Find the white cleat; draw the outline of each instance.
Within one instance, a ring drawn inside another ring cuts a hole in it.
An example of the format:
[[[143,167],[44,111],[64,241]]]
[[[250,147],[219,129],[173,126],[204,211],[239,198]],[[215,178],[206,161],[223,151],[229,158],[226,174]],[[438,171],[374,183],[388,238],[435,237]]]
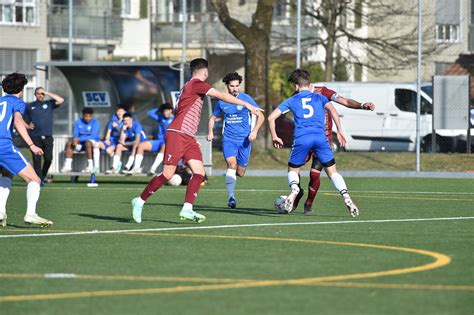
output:
[[[344,200],[345,204],[348,209],[349,213],[352,217],[357,217],[359,215],[359,211],[357,207],[350,198],[348,198]]]
[[[64,166],[60,171],[61,173],[65,173],[72,172],[72,168],[68,167],[66,167]]]
[[[0,216],[0,223],[3,228],[5,228],[7,224],[7,214],[5,213],[1,213]]]
[[[40,225],[42,227],[48,227],[54,224],[53,223],[53,222],[49,220],[45,219],[41,217],[36,214],[27,214],[24,216],[24,220],[25,224],[29,225],[32,224]]]
[[[93,171],[93,169],[89,167],[86,167],[83,171],[82,169],[82,173],[92,173]]]
[[[142,172],[142,168],[133,168],[133,169],[127,172],[127,175],[132,175],[141,174]]]
[[[295,189],[292,189],[291,193],[288,196],[285,201],[284,208],[287,212],[287,213],[291,213],[294,209],[294,202],[296,198],[300,191],[299,187]]]

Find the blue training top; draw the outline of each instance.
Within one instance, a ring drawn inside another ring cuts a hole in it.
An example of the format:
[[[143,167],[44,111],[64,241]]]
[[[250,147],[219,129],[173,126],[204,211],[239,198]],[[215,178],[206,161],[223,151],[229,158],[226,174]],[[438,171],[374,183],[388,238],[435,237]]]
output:
[[[147,140],[146,135],[140,123],[136,121],[133,121],[131,128],[124,128],[123,131],[126,135],[126,142],[133,141],[135,141],[136,135],[138,134],[142,135],[140,137],[140,142],[146,141]]]
[[[0,98],[0,144],[12,144],[12,135],[14,115],[15,111],[23,114],[25,110],[26,104],[23,100],[13,95],[6,95]]]
[[[170,125],[174,118],[174,117],[173,113],[169,118],[167,118],[159,112],[159,109],[152,109],[147,112],[147,115],[152,119],[158,122],[159,126],[159,129],[157,137],[158,140],[163,140],[165,139],[166,131],[169,125]]]
[[[82,119],[84,118],[80,118],[74,123],[73,134],[73,138],[79,138],[80,143],[81,142],[88,141],[88,140],[99,141],[100,135],[100,126],[98,121],[94,118],[88,123],[87,123]]]
[[[251,131],[251,113],[246,107],[225,102],[220,100],[217,103],[212,114],[217,117],[224,113],[224,121],[223,132],[224,140],[241,141],[248,137],[248,136]],[[236,97],[251,104],[256,107],[259,108],[258,104],[247,94],[240,92]]]
[[[306,134],[317,134],[325,137],[325,112],[324,105],[330,101],[326,97],[319,94],[317,94],[304,90],[286,100],[277,107],[283,113],[290,111],[293,113],[295,126],[294,129],[294,137],[296,138]]]

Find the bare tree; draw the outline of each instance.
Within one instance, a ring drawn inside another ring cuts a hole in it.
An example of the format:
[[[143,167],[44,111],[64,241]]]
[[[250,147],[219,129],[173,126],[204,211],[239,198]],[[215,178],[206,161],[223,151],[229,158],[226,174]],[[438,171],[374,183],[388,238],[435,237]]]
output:
[[[312,32],[310,36],[303,39],[303,44],[305,48],[321,46],[325,49],[325,81],[333,81],[336,52],[340,51],[343,63],[358,64],[376,73],[393,73],[401,69],[409,67],[416,59],[417,29],[416,18],[417,14],[416,1],[407,0],[398,2],[383,0],[323,0],[319,1],[306,1],[303,10],[306,24],[315,25],[318,31]],[[424,55],[434,52],[435,46],[424,46]],[[432,30],[425,30],[425,34],[431,34]],[[364,26],[370,26],[369,28],[364,30]]]
[[[272,25],[273,7],[277,0],[258,0],[255,13],[253,13],[250,25],[248,26],[232,17],[227,6],[228,1],[222,0],[211,0],[212,5],[222,23],[236,38],[244,47],[246,56],[245,61],[245,83],[247,93],[253,96],[257,103],[264,105],[265,111],[268,114],[271,110],[268,94],[269,63],[270,53],[270,37]],[[267,127],[265,123],[265,144],[261,145],[265,147],[269,144]]]

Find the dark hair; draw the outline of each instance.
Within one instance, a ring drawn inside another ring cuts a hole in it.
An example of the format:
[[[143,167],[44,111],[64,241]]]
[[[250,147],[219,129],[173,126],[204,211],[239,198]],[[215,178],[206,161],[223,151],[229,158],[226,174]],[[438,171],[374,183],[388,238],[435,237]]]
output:
[[[308,71],[301,69],[295,69],[290,75],[288,79],[288,83],[289,82],[296,85],[303,86],[308,86],[310,83],[310,75]]]
[[[128,117],[132,118],[133,120],[133,117],[131,113],[128,112],[123,115],[123,119],[127,118]]]
[[[125,105],[121,104],[117,104],[115,110],[116,111],[120,109],[126,110],[126,109]]]
[[[40,87],[36,87],[34,91],[35,95],[36,94],[38,90],[43,89],[45,88],[38,86]]]
[[[169,103],[165,103],[160,106],[160,111],[163,112],[166,110],[173,110],[173,105]]]
[[[82,109],[82,113],[83,115],[88,114],[92,115],[94,113],[93,108],[88,107],[85,107]]]
[[[28,81],[25,75],[17,72],[16,72],[6,76],[2,81],[1,85],[3,90],[8,94],[17,94],[21,92],[26,84],[28,83]]]
[[[198,70],[203,69],[207,69],[208,67],[208,62],[206,59],[200,58],[196,58],[191,61],[190,66],[191,73],[193,73]]]
[[[243,81],[242,76],[241,76],[236,72],[232,72],[225,75],[222,81],[226,84],[228,84],[232,81],[238,80],[240,84]]]

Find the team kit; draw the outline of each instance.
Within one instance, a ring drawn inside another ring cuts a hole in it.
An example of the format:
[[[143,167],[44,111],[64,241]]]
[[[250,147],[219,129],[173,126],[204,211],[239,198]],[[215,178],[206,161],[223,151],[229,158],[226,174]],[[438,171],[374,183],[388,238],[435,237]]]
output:
[[[204,98],[208,96],[218,100],[209,119],[207,140],[212,141],[214,137],[213,130],[216,118],[223,117],[222,146],[223,157],[227,166],[225,181],[228,198],[228,208],[238,208],[235,192],[237,177],[243,177],[249,163],[252,145],[265,121],[263,111],[250,95],[239,90],[243,79],[237,72],[230,72],[222,79],[227,88],[226,92],[219,91],[206,82],[209,76],[207,59],[197,58],[190,62],[191,78],[183,87],[178,97],[176,108],[167,103],[149,111],[147,115],[158,123],[159,131],[154,140],[149,140],[132,112],[127,112],[125,107],[118,105],[105,130],[105,139],[101,141],[99,123],[93,116],[92,108],[83,108],[82,117],[74,123],[72,139],[66,144],[62,172],[72,172],[73,152],[85,151],[87,158],[86,173],[99,173],[100,154],[108,154],[112,159],[112,166],[106,173],[138,174],[143,172],[142,163],[145,152],[156,152],[156,158],[148,173],[153,176],[141,193],[131,200],[133,222],[141,223],[148,199],[164,185],[173,180],[180,168],[186,167],[191,175],[188,181],[183,205],[179,215],[180,219],[201,223],[207,218],[192,209],[206,175],[200,146],[196,139]],[[344,146],[346,141],[337,113],[331,101],[356,110],[374,110],[376,105],[345,98],[325,87],[316,87],[311,84],[309,72],[296,68],[287,79],[295,88],[295,93],[279,105],[268,115],[267,120],[274,147],[279,149],[283,147],[283,141],[277,134],[275,120],[290,111],[294,118],[293,142],[288,161],[288,175],[289,194],[276,197],[274,205],[277,212],[287,215],[296,209],[304,195],[304,190],[300,184],[300,168],[311,162],[310,178],[304,208],[305,215],[312,213],[312,205],[320,185],[320,174],[323,169],[341,196],[344,205],[352,217],[359,216],[359,210],[350,195],[343,177],[338,173],[332,149],[333,122],[337,131],[336,136],[340,145]],[[7,202],[12,186],[12,177],[18,174],[27,184],[27,209],[23,222],[44,227],[51,226],[53,221],[38,216],[36,206],[40,196],[40,188],[46,174],[38,176],[33,167],[13,143],[12,132],[14,127],[34,156],[40,157],[46,153],[35,144],[28,131],[28,124],[24,119],[26,104],[22,99],[24,88],[28,81],[22,73],[12,73],[3,79],[2,86],[5,96],[0,97],[0,222],[4,228],[7,223]],[[126,151],[131,152],[127,162],[123,167],[120,156]],[[162,172],[157,174],[157,170],[162,164]]]

